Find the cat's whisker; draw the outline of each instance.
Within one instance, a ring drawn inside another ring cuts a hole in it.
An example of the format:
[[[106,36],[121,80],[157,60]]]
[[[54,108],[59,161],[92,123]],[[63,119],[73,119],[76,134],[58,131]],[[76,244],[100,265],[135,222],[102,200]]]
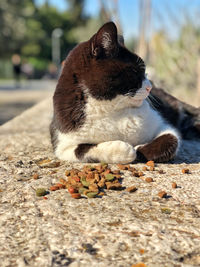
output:
[[[138,66],[141,68],[145,69],[145,68],[144,64],[140,63]]]
[[[125,96],[131,97],[135,94],[130,92],[128,93],[126,93]]]
[[[153,99],[154,103],[155,101],[158,106],[162,105],[161,104],[152,94],[149,94],[149,97],[152,102]]]
[[[150,94],[147,98],[147,100],[151,107],[155,110],[157,109],[156,105],[159,106],[160,106],[160,104],[156,98],[152,95]]]
[[[136,73],[138,72],[134,69],[131,70],[134,71]]]
[[[154,110],[156,109],[153,103],[149,97],[147,97],[147,101]]]
[[[135,96],[136,93],[138,89],[137,88],[133,88],[133,90],[132,88],[130,92],[129,90],[129,92],[124,95],[126,96],[131,96],[131,97]]]

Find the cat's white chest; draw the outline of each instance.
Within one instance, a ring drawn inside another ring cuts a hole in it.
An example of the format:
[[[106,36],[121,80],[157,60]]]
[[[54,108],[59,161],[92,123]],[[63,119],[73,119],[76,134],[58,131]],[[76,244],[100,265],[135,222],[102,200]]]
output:
[[[82,129],[82,135],[84,131],[87,136],[88,142],[96,142],[94,143],[104,142],[110,140],[122,140],[126,142],[130,143],[135,146],[136,145],[147,142],[153,139],[157,133],[161,123],[161,120],[158,114],[153,110],[145,100],[144,103],[138,108],[126,108],[120,109],[115,112],[111,111],[105,115],[102,109],[102,117],[100,111],[97,113],[93,112],[93,114],[88,114],[85,124]]]
[[[138,108],[133,108],[125,109],[123,113],[121,115],[116,121],[119,131],[122,135],[122,140],[132,144],[135,146],[139,144],[148,142],[154,138],[157,133],[161,123],[161,120],[159,116],[155,111],[151,109],[148,103],[144,102],[142,106]]]

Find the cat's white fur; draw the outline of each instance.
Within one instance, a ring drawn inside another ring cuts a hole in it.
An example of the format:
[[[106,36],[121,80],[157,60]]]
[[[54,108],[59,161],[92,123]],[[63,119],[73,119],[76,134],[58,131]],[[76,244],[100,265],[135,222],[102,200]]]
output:
[[[112,42],[110,35],[108,32],[104,32],[106,33],[103,33],[102,44],[104,48],[105,49],[109,49],[110,46]]]
[[[134,161],[136,157],[136,150],[139,145],[143,145],[150,142],[157,137],[167,133],[169,133],[177,137],[180,146],[180,138],[178,132],[164,120],[162,118],[157,111],[152,108],[146,99],[149,93],[150,92],[146,90],[151,86],[149,80],[145,79],[143,82],[142,86],[137,92],[135,96],[126,95],[126,96],[119,95],[112,100],[97,100],[90,96],[86,85],[82,82],[82,88],[87,96],[87,103],[85,108],[86,118],[84,124],[78,130],[67,133],[62,133],[57,130],[58,141],[55,153],[58,158],[72,162],[79,162],[79,160],[75,154],[75,150],[79,144],[98,144],[89,150],[82,161],[87,161],[88,158],[98,159],[108,163],[128,163]]]

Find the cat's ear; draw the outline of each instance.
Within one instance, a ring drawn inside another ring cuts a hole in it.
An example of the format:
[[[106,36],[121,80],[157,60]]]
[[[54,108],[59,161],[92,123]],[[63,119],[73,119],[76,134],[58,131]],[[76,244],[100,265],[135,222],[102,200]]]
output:
[[[91,46],[93,56],[99,58],[97,57],[105,56],[109,58],[110,57],[114,57],[118,52],[118,40],[117,29],[116,25],[112,22],[107,22],[109,23],[104,24],[93,37],[92,40],[92,48]]]

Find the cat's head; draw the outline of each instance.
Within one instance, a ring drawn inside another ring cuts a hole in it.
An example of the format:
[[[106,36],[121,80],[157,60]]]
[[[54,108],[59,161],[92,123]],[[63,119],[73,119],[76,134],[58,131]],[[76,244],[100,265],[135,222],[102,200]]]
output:
[[[148,96],[151,89],[151,84],[145,74],[145,65],[142,59],[135,54],[130,52],[123,44],[123,38],[118,36],[116,25],[112,22],[108,22],[101,27],[96,34],[93,35],[89,41],[80,44],[72,50],[66,60],[66,62],[61,79],[62,80],[70,79],[74,86],[81,87],[84,89],[85,93],[98,100],[111,100],[119,96],[125,96],[133,106],[140,106],[145,98]]]

